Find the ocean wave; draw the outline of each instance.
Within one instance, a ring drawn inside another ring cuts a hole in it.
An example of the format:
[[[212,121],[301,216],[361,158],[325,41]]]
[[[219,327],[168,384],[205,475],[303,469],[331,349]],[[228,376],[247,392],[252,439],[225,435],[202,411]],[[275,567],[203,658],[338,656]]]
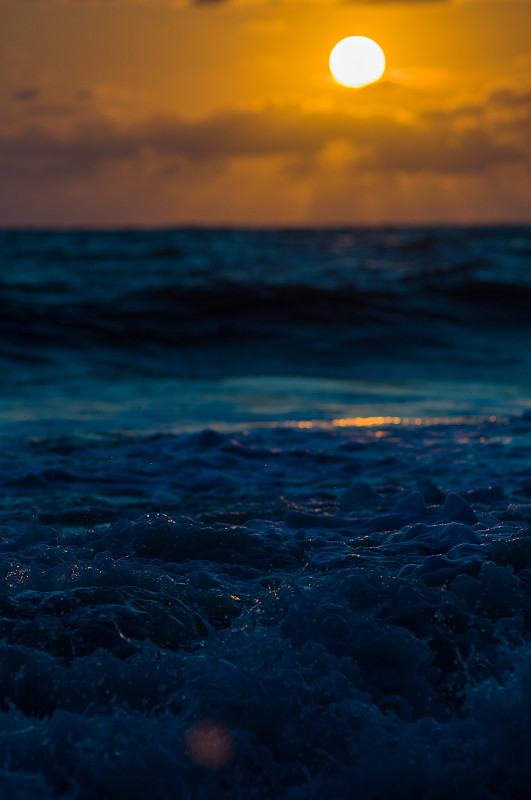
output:
[[[531,288],[466,278],[458,281],[429,280],[423,286],[409,287],[408,294],[379,290],[369,291],[350,286],[335,290],[306,285],[275,286],[267,283],[250,285],[214,281],[208,286],[184,287],[174,283],[154,288],[124,293],[119,297],[92,299],[50,304],[24,297],[15,302],[8,295],[1,305],[2,313],[0,331],[4,345],[10,342],[25,344],[35,349],[51,345],[67,349],[100,346],[126,349],[156,346],[173,347],[239,340],[243,337],[278,339],[301,331],[318,337],[321,331],[333,335],[335,331],[353,339],[380,333],[383,346],[391,329],[396,337],[409,332],[413,318],[427,339],[440,335],[439,325],[474,324],[487,332],[494,322],[505,327],[528,326]]]
[[[508,386],[521,387],[512,393],[524,409],[529,382],[528,336],[531,292],[526,250],[529,228],[455,229],[228,230],[194,229],[167,231],[0,232],[0,244],[5,255],[0,281],[0,358],[4,379],[0,416],[5,420],[45,418],[100,418],[105,411],[134,425],[131,407],[148,408],[168,421],[177,415],[185,426],[233,420],[251,406],[253,419],[270,403],[299,419],[394,415],[396,410],[355,409],[359,394],[355,386],[335,402],[303,389],[298,401],[294,390],[285,384],[288,404],[277,390],[221,392],[212,382],[241,377],[274,376],[400,384],[422,380],[440,382],[440,403],[430,404],[430,415],[445,410],[486,412],[487,397],[497,408],[515,410],[513,403],[506,404]],[[187,381],[195,381],[197,396],[191,399]],[[270,420],[274,411],[265,410],[262,421]],[[452,383],[452,398],[441,382]],[[410,398],[418,397],[418,388],[411,388]],[[402,415],[416,414],[410,406]]]
[[[276,428],[233,436],[207,430],[191,436],[98,437],[60,436],[5,441],[0,457],[2,540],[0,544],[0,674],[3,688],[0,739],[5,758],[0,787],[5,796],[55,798],[165,798],[175,793],[184,798],[345,798],[353,788],[365,800],[389,797],[525,798],[531,776],[528,756],[531,604],[529,470],[524,449],[531,433],[529,414],[506,422],[328,431]],[[29,497],[37,508],[29,518]]]

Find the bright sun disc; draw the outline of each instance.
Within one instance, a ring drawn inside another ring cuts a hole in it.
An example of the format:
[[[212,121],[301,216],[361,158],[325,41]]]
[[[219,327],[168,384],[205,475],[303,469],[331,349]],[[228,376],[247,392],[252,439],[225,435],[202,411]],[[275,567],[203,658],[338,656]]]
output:
[[[334,77],[339,83],[351,87],[359,87],[378,80],[384,72],[385,66],[385,56],[379,45],[369,38],[361,36],[350,36],[340,41],[333,49],[330,55],[330,69]]]

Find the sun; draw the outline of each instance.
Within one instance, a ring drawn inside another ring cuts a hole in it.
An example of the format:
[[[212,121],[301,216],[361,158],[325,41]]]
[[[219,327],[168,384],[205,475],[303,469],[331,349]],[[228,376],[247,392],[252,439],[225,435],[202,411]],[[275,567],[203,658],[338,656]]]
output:
[[[351,87],[360,87],[378,80],[383,74],[385,67],[385,56],[379,45],[369,38],[362,36],[351,36],[341,40],[332,50],[329,62],[332,75],[339,83]]]

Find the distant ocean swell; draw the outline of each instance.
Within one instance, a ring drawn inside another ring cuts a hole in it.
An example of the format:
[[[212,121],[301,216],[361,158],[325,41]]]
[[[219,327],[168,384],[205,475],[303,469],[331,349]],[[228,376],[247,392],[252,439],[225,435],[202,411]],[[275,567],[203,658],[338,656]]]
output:
[[[305,331],[308,338],[320,332],[336,337],[340,333],[345,343],[358,341],[368,334],[374,345],[387,346],[390,330],[397,337],[411,335],[413,321],[427,339],[439,334],[440,326],[456,327],[468,323],[492,333],[492,324],[503,328],[530,327],[531,288],[476,280],[463,280],[447,286],[442,282],[408,287],[407,294],[345,287],[332,289],[303,285],[273,286],[265,284],[249,285],[217,281],[213,279],[210,285],[191,288],[170,284],[109,298],[60,297],[56,302],[45,303],[39,296],[14,298],[7,294],[3,299],[0,332],[4,344],[28,345],[37,353],[42,345],[68,349],[77,348],[112,347],[120,349],[136,348],[201,346],[214,340],[229,343],[245,336],[276,339]]]
[[[418,417],[473,413],[483,416],[517,413],[530,405],[531,369],[529,350],[531,293],[530,228],[406,228],[279,230],[184,229],[153,231],[0,231],[0,363],[4,380],[0,400],[0,425],[76,420],[116,429],[187,430],[208,426],[270,423],[277,419],[302,420],[384,416]]]
[[[71,347],[177,347],[206,344],[214,337],[229,342],[244,336],[278,338],[304,329],[309,340],[312,328],[332,334],[342,325],[345,343],[367,338],[383,346],[389,331],[408,337],[414,315],[425,337],[438,336],[440,325],[468,324],[484,329],[530,324],[531,279],[527,263],[531,239],[530,229],[471,229],[311,231],[234,231],[196,230],[137,232],[0,232],[4,263],[0,277],[1,333],[3,343]]]

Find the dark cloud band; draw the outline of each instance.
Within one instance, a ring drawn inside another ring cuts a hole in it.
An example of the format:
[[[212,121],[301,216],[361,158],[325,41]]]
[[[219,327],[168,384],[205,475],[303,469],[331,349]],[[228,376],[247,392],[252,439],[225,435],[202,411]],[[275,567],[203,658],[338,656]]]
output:
[[[504,122],[503,141],[507,142],[507,132],[511,133],[511,146],[500,141],[481,124],[486,108],[479,106],[423,115],[415,121],[404,123],[388,117],[356,118],[342,112],[322,112],[304,113],[295,107],[267,108],[260,111],[234,111],[219,113],[194,123],[161,115],[124,128],[103,118],[80,124],[66,137],[52,134],[37,125],[28,127],[17,135],[0,137],[0,163],[5,169],[39,173],[85,174],[113,163],[138,160],[148,154],[158,160],[164,169],[179,161],[194,164],[221,163],[240,158],[286,157],[297,160],[303,170],[311,170],[317,157],[330,144],[339,141],[347,144],[353,153],[358,167],[417,173],[464,174],[479,172],[497,164],[520,160],[526,156],[526,140],[523,134],[522,109],[526,109],[525,98],[504,90],[493,95],[487,105],[491,108],[515,109],[514,124]],[[528,106],[527,122],[531,122]]]

